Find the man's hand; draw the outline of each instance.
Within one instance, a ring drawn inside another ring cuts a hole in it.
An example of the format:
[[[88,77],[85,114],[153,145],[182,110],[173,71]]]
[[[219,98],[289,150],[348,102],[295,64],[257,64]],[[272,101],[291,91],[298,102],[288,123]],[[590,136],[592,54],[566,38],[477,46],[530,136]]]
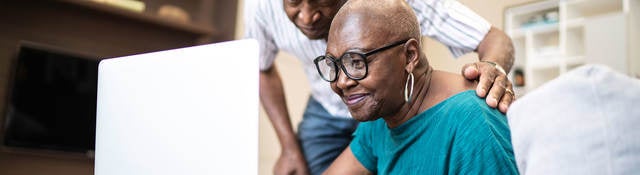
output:
[[[303,155],[299,149],[297,150],[283,150],[274,167],[274,175],[306,175],[310,174],[305,160]]]
[[[512,87],[512,83],[508,79],[505,73],[499,70],[495,65],[488,62],[474,62],[463,66],[462,73],[465,78],[469,80],[479,80],[479,83],[476,89],[476,92],[479,97],[486,97],[486,102],[489,106],[494,108],[498,107],[498,108],[502,113],[506,113],[510,104],[515,100],[515,96]]]
[[[486,103],[493,108],[498,108],[502,113],[506,113],[509,106],[515,99],[515,94],[513,93],[512,84],[505,75],[510,70],[514,60],[514,51],[511,39],[502,31],[492,26],[489,31],[481,42],[476,50],[478,54],[480,62],[473,63],[465,65],[462,70],[462,73],[465,78],[469,80],[480,80],[476,92],[479,97],[486,97]],[[498,69],[498,66],[501,66],[502,70]]]

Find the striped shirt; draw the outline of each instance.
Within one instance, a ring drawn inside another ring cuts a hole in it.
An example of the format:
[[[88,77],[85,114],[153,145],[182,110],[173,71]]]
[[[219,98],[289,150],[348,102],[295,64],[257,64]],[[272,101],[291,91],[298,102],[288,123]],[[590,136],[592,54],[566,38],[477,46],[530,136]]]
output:
[[[328,83],[319,76],[312,60],[326,52],[326,41],[322,39],[316,40],[310,40],[289,20],[284,10],[282,0],[254,0],[246,3],[244,11],[245,31],[245,37],[258,40],[260,47],[260,70],[267,70],[273,65],[276,55],[280,51],[288,52],[298,58],[303,66],[311,88],[311,96],[319,102],[333,117],[350,117],[349,111],[338,95],[333,92]],[[446,45],[455,57],[474,51],[489,30],[491,26],[487,21],[457,1],[451,0],[407,0],[408,4],[412,6],[421,28],[421,34],[437,40]]]

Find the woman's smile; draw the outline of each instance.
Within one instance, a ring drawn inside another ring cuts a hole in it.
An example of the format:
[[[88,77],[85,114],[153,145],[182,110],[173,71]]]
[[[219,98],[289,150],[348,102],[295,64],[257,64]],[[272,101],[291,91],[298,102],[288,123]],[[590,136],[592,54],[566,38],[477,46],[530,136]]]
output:
[[[354,94],[346,96],[343,98],[346,104],[350,107],[351,107],[357,104],[362,101],[367,97],[370,95],[365,93],[361,93],[359,94]]]

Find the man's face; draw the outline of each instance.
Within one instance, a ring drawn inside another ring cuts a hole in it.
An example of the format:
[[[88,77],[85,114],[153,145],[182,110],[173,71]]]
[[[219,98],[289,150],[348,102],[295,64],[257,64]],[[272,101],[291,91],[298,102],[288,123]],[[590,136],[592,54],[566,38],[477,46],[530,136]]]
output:
[[[284,0],[284,8],[287,15],[291,21],[295,24],[298,29],[310,39],[324,39],[327,37],[331,22],[333,18],[342,5],[347,1],[345,0]]]

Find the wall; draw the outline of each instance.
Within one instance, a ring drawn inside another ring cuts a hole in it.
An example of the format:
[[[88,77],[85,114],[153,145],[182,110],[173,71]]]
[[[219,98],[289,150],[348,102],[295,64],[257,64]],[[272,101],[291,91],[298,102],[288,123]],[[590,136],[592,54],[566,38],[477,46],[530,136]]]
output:
[[[640,20],[631,20],[634,19],[640,19],[640,1],[635,1],[631,0],[630,2],[629,26],[628,31],[640,31]],[[635,58],[633,59],[629,59],[629,67],[631,73],[632,71],[632,75],[640,79],[640,49],[629,49],[629,58]],[[640,32],[631,32],[628,39],[629,43],[628,44],[628,48],[640,48]]]
[[[455,60],[446,47],[438,42],[429,38],[424,38],[425,43],[424,48],[430,62],[436,69],[444,70],[457,73],[460,72],[463,65],[469,63],[475,62],[477,59],[477,54],[473,53],[468,54],[456,59]],[[510,6],[533,2],[541,0],[485,0],[481,1],[475,0],[457,0],[465,5],[488,21],[494,26],[502,30],[503,26],[503,19],[504,9]]]
[[[306,78],[298,60],[294,57],[290,55],[281,53],[275,61],[283,78],[288,108],[295,128],[301,119],[310,91]],[[260,125],[259,174],[272,174],[274,165],[280,153],[280,149],[278,141],[274,131],[264,111],[260,111]],[[477,54],[469,54],[457,59],[453,59],[447,48],[438,42],[424,37],[424,48],[431,64],[437,69],[444,70],[457,73],[461,71],[462,65],[473,62],[477,60]],[[504,8],[513,5],[531,2],[536,0],[460,0],[460,2],[476,12],[498,28],[502,28],[503,24],[503,16]],[[241,38],[243,29],[242,20],[242,5],[240,5],[238,11],[237,38]]]

